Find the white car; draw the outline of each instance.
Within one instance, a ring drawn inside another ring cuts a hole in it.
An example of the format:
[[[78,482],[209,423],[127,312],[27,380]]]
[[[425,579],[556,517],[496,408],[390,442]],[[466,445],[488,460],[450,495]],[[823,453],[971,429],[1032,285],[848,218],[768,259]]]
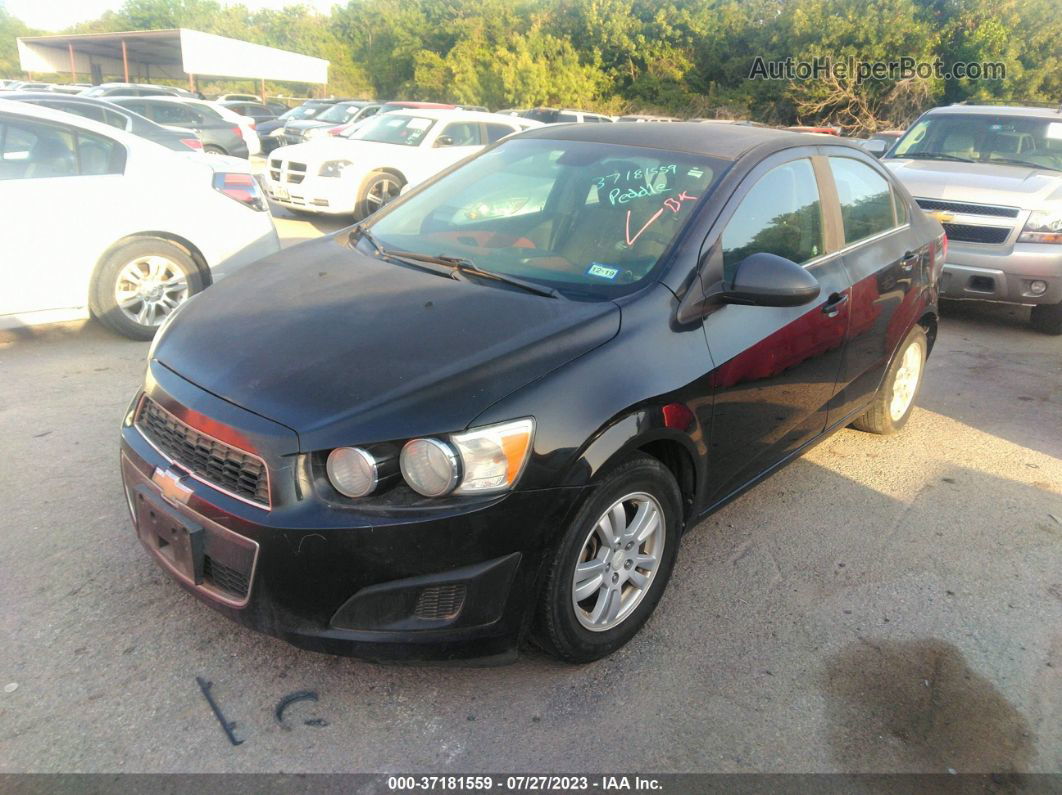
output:
[[[0,108],[0,309],[0,329],[83,318],[91,315],[116,332],[137,339],[151,339],[159,325],[188,298],[213,283],[216,268],[235,269],[279,250],[279,241],[265,200],[245,161],[222,156],[207,158],[195,153],[179,153],[110,126],[60,111],[8,100]]]
[[[371,117],[344,136],[326,136],[307,143],[278,148],[271,153],[264,183],[271,199],[284,207],[301,212],[365,217],[397,196],[408,186],[413,186],[504,137],[542,124],[522,118],[470,111],[432,110],[395,111]]]

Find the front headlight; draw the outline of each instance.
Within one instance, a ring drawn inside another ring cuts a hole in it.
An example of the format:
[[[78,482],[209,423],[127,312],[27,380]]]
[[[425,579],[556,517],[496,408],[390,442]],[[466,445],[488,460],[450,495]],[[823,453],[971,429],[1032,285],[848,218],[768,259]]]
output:
[[[337,178],[341,176],[344,169],[353,164],[349,160],[335,160],[323,163],[318,172],[318,176],[325,177]]]
[[[304,131],[303,136],[304,140],[309,140],[320,136],[324,134],[328,128],[326,127],[317,127],[313,128],[309,128]]]
[[[284,128],[278,128],[269,133],[269,137],[276,138],[283,138],[285,134]]]
[[[452,447],[438,440],[429,438],[422,438],[409,441],[403,447],[400,454],[400,470],[406,482],[411,488],[424,496],[431,497],[443,496],[451,492],[457,484],[460,474],[458,459]]]
[[[485,494],[504,491],[513,487],[523,471],[530,454],[534,431],[534,421],[531,417],[478,428],[450,436],[449,442],[431,438],[418,438],[405,443],[400,455],[400,467],[403,478],[414,491],[429,497],[439,497],[448,494]]]
[[[1018,242],[1051,243],[1062,243],[1062,211],[1033,211],[1018,238]]]
[[[529,417],[513,421],[471,430],[451,437],[460,457],[462,466],[462,479],[455,493],[487,493],[506,490],[512,487],[522,472],[529,456],[534,429],[534,420]]]
[[[359,498],[367,495],[375,489],[379,479],[378,465],[374,456],[366,449],[355,447],[345,447],[332,450],[327,459],[326,470],[329,480],[338,492],[350,498]]]

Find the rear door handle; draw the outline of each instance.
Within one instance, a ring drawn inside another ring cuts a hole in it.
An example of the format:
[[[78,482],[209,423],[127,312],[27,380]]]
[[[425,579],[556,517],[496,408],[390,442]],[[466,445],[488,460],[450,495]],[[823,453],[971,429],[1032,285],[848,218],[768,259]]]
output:
[[[834,293],[829,296],[827,301],[822,308],[822,312],[829,317],[836,317],[839,313],[841,307],[848,301],[849,295],[846,293]]]
[[[906,271],[908,271],[912,269],[916,261],[920,258],[920,254],[918,252],[906,251],[901,261],[901,268]]]

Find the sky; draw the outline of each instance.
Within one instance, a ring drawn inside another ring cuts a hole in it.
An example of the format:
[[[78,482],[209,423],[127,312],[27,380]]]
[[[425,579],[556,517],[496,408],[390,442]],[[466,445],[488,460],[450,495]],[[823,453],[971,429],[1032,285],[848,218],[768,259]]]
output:
[[[30,27],[48,31],[57,31],[75,23],[93,19],[98,17],[107,10],[117,10],[122,4],[123,0],[2,0],[9,14],[20,19]],[[329,11],[334,4],[343,3],[343,0],[239,0],[242,4],[253,10],[268,8],[278,9],[288,5],[307,5],[325,13]]]

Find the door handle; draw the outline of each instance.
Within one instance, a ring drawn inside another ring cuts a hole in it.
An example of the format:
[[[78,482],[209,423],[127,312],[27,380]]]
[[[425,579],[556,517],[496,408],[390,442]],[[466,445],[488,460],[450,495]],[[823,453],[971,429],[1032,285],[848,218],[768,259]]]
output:
[[[839,313],[842,306],[847,302],[849,297],[848,293],[834,293],[829,296],[827,301],[822,308],[822,312],[829,317],[836,317]]]
[[[901,261],[901,268],[905,271],[909,271],[913,268],[915,261],[920,258],[920,254],[916,252],[906,251]]]

